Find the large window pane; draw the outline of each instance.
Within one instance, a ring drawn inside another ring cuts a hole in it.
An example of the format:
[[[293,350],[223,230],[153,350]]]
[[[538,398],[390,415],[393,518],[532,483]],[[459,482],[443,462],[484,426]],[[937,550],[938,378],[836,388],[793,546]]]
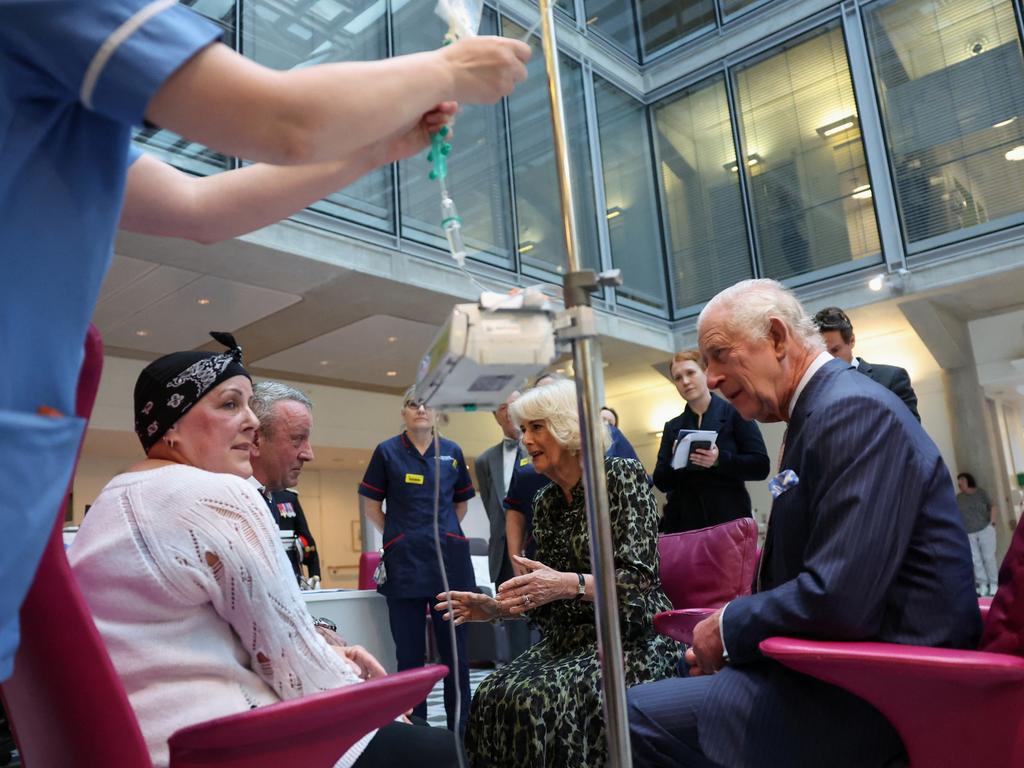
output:
[[[867,29],[894,174],[904,234],[909,243],[1019,214],[1024,208],[1024,68],[1013,8],[1008,0],[978,0],[945,3],[905,0],[874,7],[867,16]]]
[[[203,145],[186,140],[171,131],[148,126],[134,131],[134,139],[140,148],[180,168],[202,175],[211,174],[228,168],[232,165],[230,158],[209,149]],[[217,24],[223,31],[222,42],[234,47],[235,37],[235,0],[179,0],[180,4],[187,6]]]
[[[773,0],[720,0],[721,9],[724,16],[731,16],[742,12],[754,5],[762,2],[766,5]]]
[[[512,248],[510,185],[508,171],[505,122],[501,102],[492,106],[472,105],[464,106],[457,117],[447,176],[448,189],[462,216],[462,230],[469,256],[510,268],[514,267]],[[438,184],[427,179],[430,166],[424,153],[400,162],[400,215],[402,236],[441,247],[448,248],[441,229],[440,196]],[[441,43],[447,27],[434,12],[435,3],[418,0],[406,4],[394,14],[394,34],[396,53],[403,54],[437,48]],[[481,34],[496,34],[497,24],[494,12],[485,7],[480,30]]]
[[[554,153],[551,114],[544,60],[538,37],[530,39],[535,52],[528,65],[529,74],[526,81],[520,84],[509,98],[509,105],[518,233],[518,248],[522,265],[560,274],[565,270],[567,259],[562,223],[560,198]],[[587,132],[582,72],[579,64],[563,56],[560,71],[568,134],[572,139],[569,146],[577,224],[578,253],[582,267],[597,268],[600,262],[591,160]],[[502,26],[506,35],[521,39],[526,31],[506,19]]]
[[[729,285],[753,276],[744,221],[740,185],[724,78],[716,76],[657,106],[653,109],[664,214],[671,253],[671,266],[676,308],[692,307],[704,302]]]
[[[607,207],[607,220],[612,261],[622,272],[624,284],[617,289],[618,298],[646,309],[665,312],[667,306],[664,282],[664,259],[657,211],[649,134],[644,106],[604,80],[595,76],[595,86],[603,176]]]
[[[715,24],[714,0],[691,0],[684,2],[677,0],[646,0],[638,3],[644,55],[648,56],[660,49],[676,41],[694,34],[700,31],[712,28]]]
[[[635,59],[639,58],[636,21],[635,19],[632,0],[586,0],[585,7],[587,16],[586,23],[589,29],[597,32]]]
[[[758,253],[765,276],[782,279],[860,259],[880,260],[880,247],[857,113],[842,33],[836,26],[795,43],[736,73],[735,81],[744,145],[744,172],[748,174]]]
[[[242,50],[250,58],[273,69],[288,70],[329,62],[381,59],[387,56],[386,4],[381,0],[357,0],[344,4],[329,0],[245,0],[242,6]],[[390,167],[374,169],[357,181],[312,207],[318,210],[379,228],[393,229],[393,209]]]

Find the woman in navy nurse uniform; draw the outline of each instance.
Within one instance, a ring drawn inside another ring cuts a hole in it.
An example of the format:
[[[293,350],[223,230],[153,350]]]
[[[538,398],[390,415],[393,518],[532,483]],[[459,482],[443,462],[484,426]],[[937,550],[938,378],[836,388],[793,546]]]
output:
[[[387,600],[392,635],[395,643],[398,670],[424,666],[425,649],[424,621],[435,595],[444,590],[434,540],[435,453],[433,431],[434,411],[411,398],[411,390],[401,409],[406,431],[377,445],[358,492],[367,499],[366,514],[383,534],[383,555],[384,577],[377,589]],[[460,447],[450,440],[439,438],[440,478],[439,529],[448,582],[452,590],[476,591],[467,538],[459,525],[467,509],[467,501],[476,494]],[[451,671],[457,667],[461,702],[460,731],[464,729],[471,700],[465,646],[465,627],[457,627],[457,660],[453,663],[448,623],[434,620],[432,626],[441,660]],[[455,699],[451,672],[444,680],[444,700],[449,729],[454,727]],[[414,708],[413,715],[426,718],[426,701]]]

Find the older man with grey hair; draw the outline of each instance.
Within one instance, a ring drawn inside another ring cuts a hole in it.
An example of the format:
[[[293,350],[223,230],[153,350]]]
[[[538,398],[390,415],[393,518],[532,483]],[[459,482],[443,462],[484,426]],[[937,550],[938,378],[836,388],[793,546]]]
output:
[[[970,552],[947,470],[936,447],[897,396],[826,352],[814,323],[791,292],[772,280],[749,280],[728,288],[709,301],[698,321],[699,346],[708,363],[708,385],[724,394],[746,419],[788,423],[778,473],[769,483],[774,501],[753,595],[738,598],[697,625],[687,656],[691,677],[644,684],[627,692],[635,766],[888,766],[904,760],[901,739],[885,718],[869,704],[843,690],[796,673],[760,655],[759,642],[776,635],[959,648],[976,646],[981,623],[973,588]]]
[[[298,499],[298,494],[291,490],[297,483],[304,464],[315,459],[310,440],[312,425],[312,402],[303,392],[287,384],[270,380],[257,383],[254,387],[250,405],[260,422],[250,450],[254,484],[258,486],[277,524],[282,531],[293,532],[296,538],[296,547],[287,552],[297,577],[302,577],[302,566],[306,565],[309,579],[320,576],[320,565],[315,542]]]

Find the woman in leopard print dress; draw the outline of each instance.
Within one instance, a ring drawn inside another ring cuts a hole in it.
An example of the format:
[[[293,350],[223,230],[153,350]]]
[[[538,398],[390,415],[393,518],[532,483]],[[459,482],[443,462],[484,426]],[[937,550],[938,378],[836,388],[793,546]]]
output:
[[[538,470],[555,481],[537,494],[534,503],[534,530],[538,561],[516,558],[523,574],[500,585],[498,599],[469,593],[451,593],[456,622],[524,614],[541,628],[542,640],[509,664],[495,671],[480,684],[473,701],[465,742],[473,768],[519,768],[605,766],[607,757],[600,690],[601,672],[597,649],[589,544],[579,457],[579,435],[573,383],[561,382],[530,391],[510,406],[514,417],[524,430],[523,442]],[[641,464],[633,459],[609,458],[605,465],[613,539],[615,572],[627,687],[672,676],[681,650],[675,642],[653,632],[652,616],[672,607],[660,587],[657,542],[658,511]]]

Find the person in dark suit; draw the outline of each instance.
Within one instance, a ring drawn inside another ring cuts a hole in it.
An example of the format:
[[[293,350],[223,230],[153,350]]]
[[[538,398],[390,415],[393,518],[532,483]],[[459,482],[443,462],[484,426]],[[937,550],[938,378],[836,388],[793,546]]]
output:
[[[710,392],[700,352],[694,348],[674,355],[670,370],[676,388],[687,403],[684,412],[664,425],[654,476],[654,484],[668,495],[660,526],[661,533],[672,533],[697,529],[751,516],[751,502],[744,481],[766,479],[770,469],[770,463],[761,434],[755,423],[744,420],[728,402]],[[686,468],[672,469],[672,461],[680,429],[717,431],[717,439],[710,449],[698,449],[691,453]]]
[[[506,518],[503,502],[515,469],[524,454],[520,448],[518,427],[513,424],[508,412],[509,406],[519,397],[519,392],[514,392],[494,413],[495,419],[502,431],[503,437],[499,443],[483,451],[476,459],[475,468],[478,490],[490,523],[490,535],[488,545],[489,572],[492,583],[501,584],[514,576],[506,545]]]
[[[852,766],[885,766],[905,758],[899,735],[877,710],[851,693],[795,672],[759,655],[758,642],[777,635],[848,641],[874,641],[954,648],[976,647],[981,628],[968,543],[953,494],[950,474],[933,442],[894,394],[827,354],[813,322],[790,291],[772,280],[749,280],[722,291],[705,306],[697,325],[700,348],[708,362],[708,383],[723,393],[744,418],[788,423],[780,471],[770,482],[774,502],[753,594],[737,598],[695,626],[693,644],[686,654],[692,677],[646,684],[627,691],[634,766]]]
[[[901,367],[881,364],[871,364],[859,357],[854,357],[853,350],[856,341],[851,322],[843,310],[837,307],[828,307],[816,313],[814,320],[824,340],[827,350],[832,356],[845,361],[862,373],[896,394],[908,407],[916,419],[920,422],[920,416],[917,409],[917,396],[913,389],[907,370]]]
[[[309,579],[320,576],[320,567],[315,541],[295,492],[287,490],[297,485],[304,464],[315,459],[310,440],[312,425],[312,403],[302,391],[277,381],[262,381],[254,386],[250,406],[260,422],[250,449],[250,460],[253,472],[253,482],[258,488],[280,530],[295,533],[297,547],[286,552],[298,580],[303,578],[302,565],[307,566]]]

